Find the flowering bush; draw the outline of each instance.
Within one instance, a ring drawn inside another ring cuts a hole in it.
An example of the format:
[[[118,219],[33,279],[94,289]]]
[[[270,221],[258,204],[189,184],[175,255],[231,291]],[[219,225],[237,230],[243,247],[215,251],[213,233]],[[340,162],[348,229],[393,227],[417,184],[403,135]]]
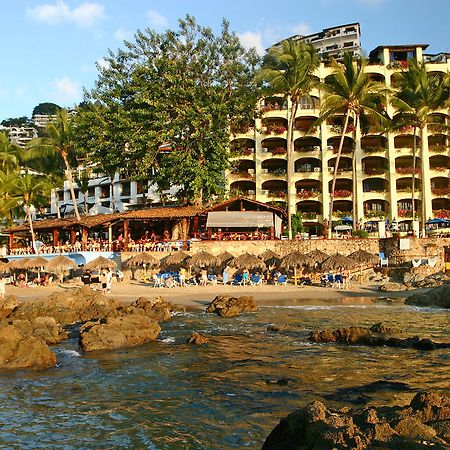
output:
[[[306,199],[313,198],[318,196],[318,192],[314,190],[301,189],[300,191],[297,191],[297,196],[302,199]]]
[[[339,198],[348,197],[352,196],[352,192],[348,190],[336,190],[335,192],[334,190],[334,195],[332,195],[336,198]]]
[[[398,209],[398,216],[402,218],[412,218],[412,210]]]
[[[433,215],[437,218],[450,219],[450,210],[445,209],[441,209],[439,210],[433,210]]]
[[[416,174],[420,174],[421,170],[421,169],[416,167],[414,172],[413,167],[398,167],[400,168],[396,168],[396,173],[403,174],[411,174],[415,173]]]
[[[387,171],[386,170],[385,168],[365,168],[364,171],[365,174],[370,175],[378,175],[383,174]]]
[[[450,188],[432,188],[432,192],[434,195],[443,196],[450,195]]]
[[[373,218],[377,218],[381,219],[385,218],[385,213],[384,211],[374,210],[366,210],[364,214],[366,218],[370,219]]]
[[[274,133],[279,135],[284,133],[286,132],[286,128],[284,126],[280,125],[279,126],[275,126],[273,127],[273,131]]]
[[[274,155],[285,155],[287,153],[287,149],[283,147],[276,147],[272,149],[271,152]]]
[[[440,144],[441,145],[437,144],[429,147],[429,151],[432,152],[436,153],[439,152],[445,152],[449,149],[444,145]]]

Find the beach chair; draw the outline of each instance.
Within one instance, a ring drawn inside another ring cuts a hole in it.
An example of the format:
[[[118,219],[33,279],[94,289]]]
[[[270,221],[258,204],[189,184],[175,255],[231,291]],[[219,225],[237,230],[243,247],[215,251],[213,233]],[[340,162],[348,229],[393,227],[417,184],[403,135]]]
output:
[[[162,278],[157,274],[153,274],[152,278],[153,280],[153,287],[163,287],[164,285]]]
[[[262,280],[260,275],[252,275],[250,281],[252,286],[257,286],[262,284]]]
[[[233,285],[242,285],[242,274],[235,274],[232,282]]]
[[[217,276],[215,274],[212,274],[208,275],[208,284],[215,285],[213,286],[217,285]]]
[[[383,252],[381,252],[379,253],[380,263],[380,267],[381,267],[385,266],[388,267],[388,259]]]
[[[277,285],[287,285],[287,275],[283,274],[279,276],[276,282]]]

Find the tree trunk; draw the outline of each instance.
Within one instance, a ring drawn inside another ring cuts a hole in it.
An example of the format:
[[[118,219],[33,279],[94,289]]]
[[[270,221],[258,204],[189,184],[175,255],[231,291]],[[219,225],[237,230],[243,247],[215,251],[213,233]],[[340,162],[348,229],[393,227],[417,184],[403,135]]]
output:
[[[78,209],[77,200],[75,197],[73,178],[72,171],[67,159],[67,158],[63,153],[62,155],[66,168],[66,178],[69,184],[69,187],[71,196],[73,203],[75,216],[78,222],[79,220],[80,222],[80,217]]]
[[[291,205],[292,189],[291,182],[292,182],[294,167],[294,160],[293,156],[294,150],[294,131],[295,117],[297,112],[298,106],[298,101],[293,101],[291,105],[290,113],[288,121],[287,138],[287,204],[288,226],[288,238],[292,240],[292,217],[293,213]]]
[[[32,242],[32,247],[33,251],[37,251],[35,249],[35,235],[33,226],[31,213],[30,209],[30,205],[27,205],[27,211],[28,221],[30,229],[31,236]]]
[[[350,110],[347,110],[344,124],[341,136],[337,155],[334,169],[333,176],[332,187],[330,191],[330,201],[329,216],[329,220],[328,239],[332,238],[332,217],[333,213],[334,193],[336,184],[337,174],[343,146],[345,136],[345,132],[347,128],[349,120]]]
[[[113,212],[114,214],[115,208],[115,204],[114,185],[114,175],[111,175],[110,178],[110,206],[111,212]]]
[[[61,214],[59,200],[59,195],[56,189],[55,190],[55,198],[56,206],[57,218],[60,219],[61,219]]]
[[[87,195],[87,192],[83,192],[83,198],[84,208],[84,212],[87,216],[88,212]]]

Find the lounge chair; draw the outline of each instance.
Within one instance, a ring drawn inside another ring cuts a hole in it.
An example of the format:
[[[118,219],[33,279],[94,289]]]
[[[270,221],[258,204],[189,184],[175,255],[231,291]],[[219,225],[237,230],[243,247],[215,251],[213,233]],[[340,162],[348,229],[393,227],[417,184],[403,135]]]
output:
[[[276,282],[277,285],[287,285],[287,275],[283,274],[279,276]]]
[[[260,285],[262,284],[262,280],[260,275],[252,275],[250,281],[251,285],[256,286]]]

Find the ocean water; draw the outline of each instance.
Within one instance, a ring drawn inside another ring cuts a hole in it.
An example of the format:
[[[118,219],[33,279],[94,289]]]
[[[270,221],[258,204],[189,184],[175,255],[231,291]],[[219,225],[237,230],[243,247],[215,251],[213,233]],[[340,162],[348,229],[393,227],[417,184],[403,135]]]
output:
[[[226,320],[200,311],[184,313],[163,324],[158,341],[138,348],[83,354],[75,338],[53,348],[58,358],[58,367],[40,372],[0,372],[0,448],[91,449],[205,449],[260,448],[265,438],[282,417],[316,398],[332,406],[406,403],[418,389],[432,389],[450,395],[450,349],[427,352],[408,349],[379,348],[308,343],[309,331],[354,325],[369,326],[380,321],[403,330],[404,337],[416,335],[449,342],[449,312],[445,310],[409,307],[401,304],[365,304],[315,305],[312,299],[306,307],[287,301],[282,304],[261,306],[257,312]],[[185,340],[194,330],[210,336],[208,346],[186,345]],[[267,326],[273,324],[291,324],[287,332],[267,332]]]

